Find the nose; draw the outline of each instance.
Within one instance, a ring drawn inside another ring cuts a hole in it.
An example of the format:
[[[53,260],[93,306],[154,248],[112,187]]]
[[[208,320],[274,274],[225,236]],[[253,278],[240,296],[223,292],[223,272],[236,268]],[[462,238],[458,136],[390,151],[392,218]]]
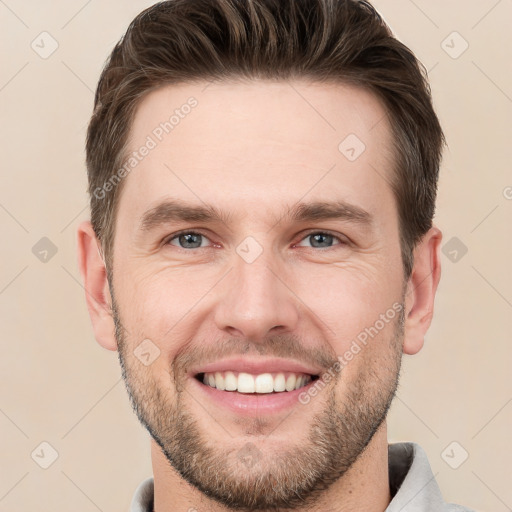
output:
[[[288,287],[279,273],[271,268],[271,263],[264,253],[255,261],[250,264],[236,256],[234,267],[224,282],[214,316],[217,327],[233,336],[241,336],[254,341],[258,341],[271,334],[280,334],[295,330],[299,320],[298,302],[293,293]]]

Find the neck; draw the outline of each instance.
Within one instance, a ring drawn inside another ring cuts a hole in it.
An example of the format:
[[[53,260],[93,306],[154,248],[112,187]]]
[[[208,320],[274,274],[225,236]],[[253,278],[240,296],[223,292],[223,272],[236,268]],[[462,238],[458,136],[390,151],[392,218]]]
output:
[[[347,472],[336,482],[326,489],[314,505],[294,510],[298,512],[354,512],[362,510],[369,512],[384,512],[389,504],[391,499],[389,486],[388,463],[388,447],[386,422],[384,421],[365,450]],[[210,499],[188,483],[172,468],[158,445],[151,439],[151,449],[154,478],[154,512],[188,511],[190,509],[212,512],[232,512],[231,510]]]

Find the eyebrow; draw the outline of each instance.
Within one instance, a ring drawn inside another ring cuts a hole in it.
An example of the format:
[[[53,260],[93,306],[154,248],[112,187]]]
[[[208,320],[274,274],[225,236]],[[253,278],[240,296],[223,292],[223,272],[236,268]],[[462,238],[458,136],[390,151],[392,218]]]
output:
[[[187,203],[180,200],[166,200],[145,212],[141,218],[140,227],[140,231],[150,231],[162,225],[174,222],[181,222],[227,223],[229,220],[229,215],[225,214],[213,206],[207,205],[200,206]]]
[[[164,201],[144,213],[141,218],[140,225],[140,231],[151,231],[163,225],[175,222],[223,223],[228,224],[231,218],[231,214],[226,213],[210,205],[196,205],[187,203],[177,199]],[[342,201],[326,202],[318,201],[309,203],[298,203],[289,208],[286,213],[277,220],[276,224],[286,219],[297,222],[332,220],[346,220],[369,228],[373,221],[372,215],[361,207]]]
[[[368,226],[372,224],[373,219],[370,213],[358,206],[342,201],[337,201],[333,202],[324,202],[298,203],[289,210],[288,217],[295,221],[327,220],[336,219],[351,221],[359,224]]]

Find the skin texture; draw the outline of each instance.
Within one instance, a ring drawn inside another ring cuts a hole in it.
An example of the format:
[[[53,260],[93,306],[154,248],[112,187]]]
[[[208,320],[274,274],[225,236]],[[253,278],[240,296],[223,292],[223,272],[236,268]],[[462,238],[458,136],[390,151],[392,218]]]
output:
[[[151,433],[156,511],[200,509],[219,511],[232,509],[261,510],[384,511],[390,500],[387,461],[386,413],[398,383],[401,355],[419,352],[432,317],[434,298],[440,276],[439,248],[442,234],[434,226],[416,247],[413,274],[404,283],[396,204],[387,180],[393,171],[392,134],[383,106],[371,93],[350,86],[304,82],[234,81],[166,86],[148,95],[139,106],[132,126],[129,148],[136,151],[153,131],[192,96],[198,105],[125,177],[117,215],[111,287],[91,224],[85,221],[78,229],[79,264],[87,292],[87,301],[97,341],[108,350],[118,350],[129,397],[140,420]],[[392,309],[401,306],[403,311],[387,321],[307,405],[298,403],[288,412],[249,416],[226,411],[208,400],[186,373],[193,367],[236,354],[249,358],[283,357],[328,370],[351,346],[354,339]],[[143,214],[169,198],[198,206],[210,205],[225,213],[224,221],[171,221],[149,230],[140,229]],[[343,218],[295,221],[286,215],[297,202],[343,201],[366,211],[372,219],[369,224]],[[367,147],[355,161],[348,160],[337,147],[350,134],[355,134]],[[133,353],[137,346],[148,338],[160,353],[147,367]],[[263,252],[249,264],[236,250],[248,236],[255,240]],[[184,248],[175,234],[185,229],[203,235],[197,248]],[[329,233],[318,248],[312,234]],[[253,457],[250,465],[244,456],[249,452]]]

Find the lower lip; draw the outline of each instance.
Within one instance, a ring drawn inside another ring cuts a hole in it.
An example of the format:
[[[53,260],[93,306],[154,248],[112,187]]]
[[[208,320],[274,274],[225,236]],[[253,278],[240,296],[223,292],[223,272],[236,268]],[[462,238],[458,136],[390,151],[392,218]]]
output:
[[[238,414],[253,415],[269,414],[284,411],[295,405],[303,405],[299,400],[299,396],[310,389],[318,379],[310,382],[306,385],[296,390],[265,394],[257,393],[249,393],[245,394],[234,391],[222,391],[199,382],[196,378],[192,378],[193,384],[212,401]]]

